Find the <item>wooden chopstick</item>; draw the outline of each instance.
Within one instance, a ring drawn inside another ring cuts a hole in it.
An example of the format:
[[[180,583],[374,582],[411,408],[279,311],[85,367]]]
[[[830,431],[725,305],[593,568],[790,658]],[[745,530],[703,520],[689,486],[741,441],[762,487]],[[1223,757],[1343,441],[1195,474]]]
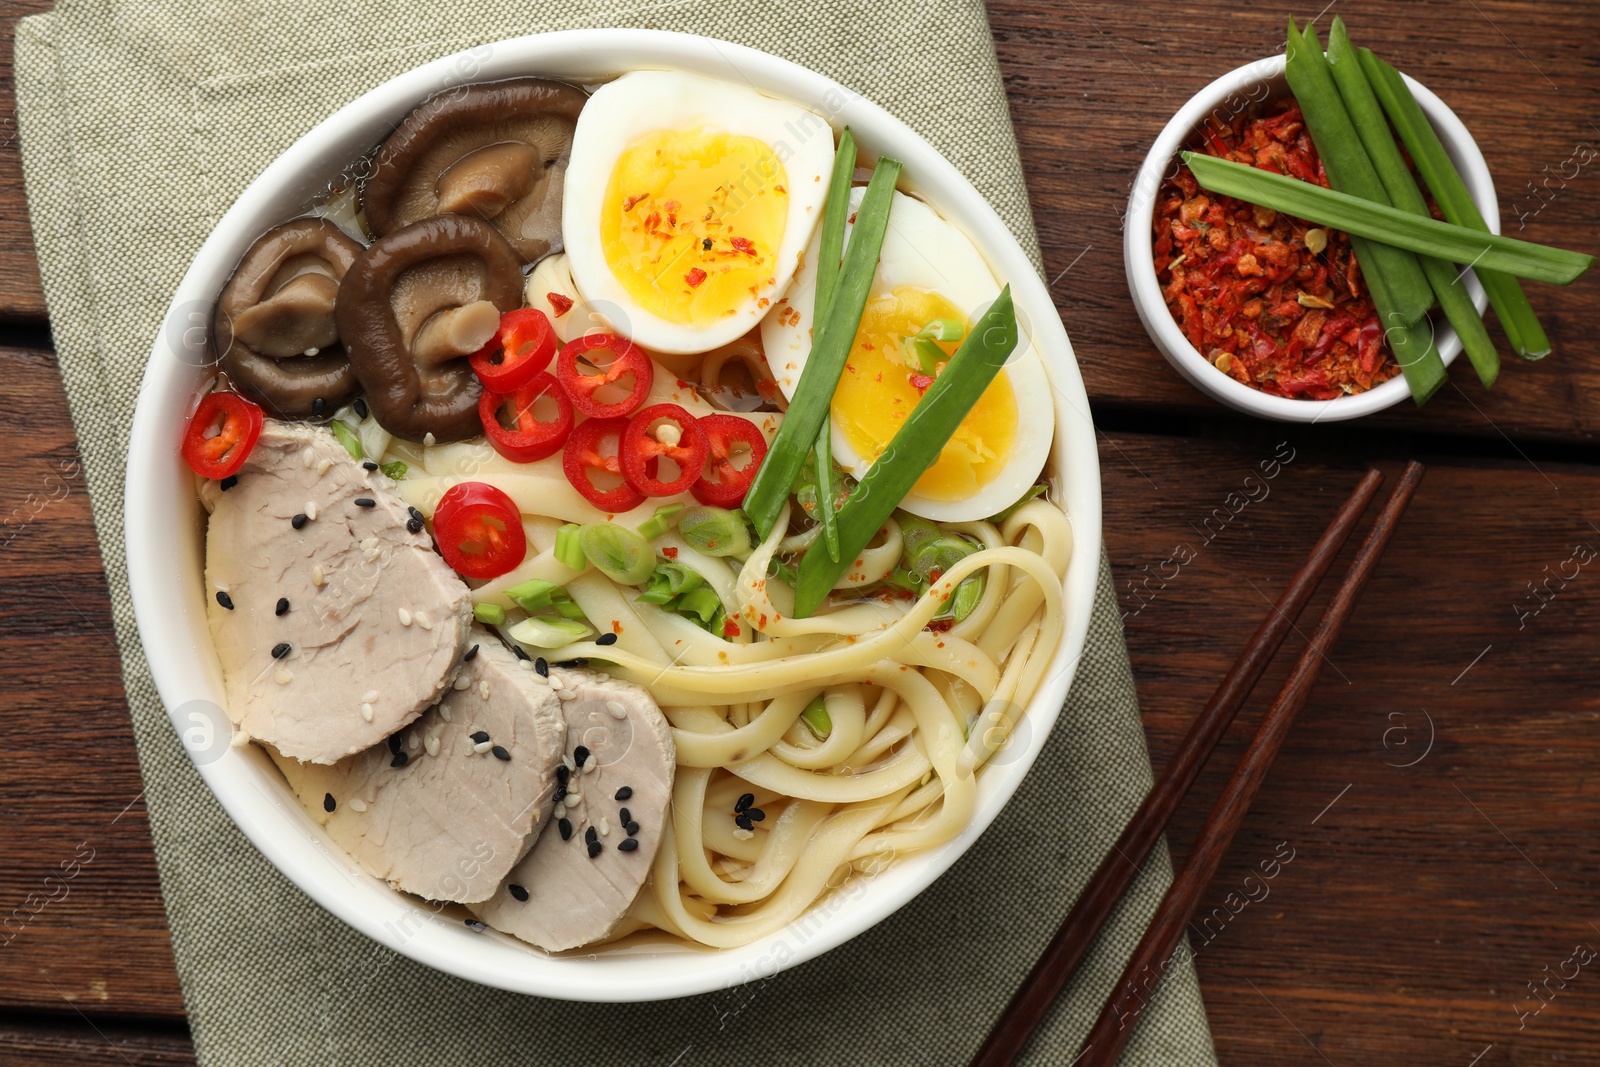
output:
[[[1422,464],[1408,463],[1277,698],[1264,717],[1234,773],[1213,808],[1194,845],[1089,1034],[1074,1067],[1112,1067],[1137,1022],[1139,1014],[1173,958],[1174,950],[1271,766],[1317,676],[1327,651],[1332,647],[1390,539],[1423,474]]]
[[[1001,1067],[1012,1063],[1025,1047],[1139,870],[1201,769],[1243,705],[1365,511],[1384,478],[1380,472],[1370,469],[1346,500],[1189,729],[1169,763],[1087,885],[1018,992],[1001,1015],[972,1062],[973,1067]]]

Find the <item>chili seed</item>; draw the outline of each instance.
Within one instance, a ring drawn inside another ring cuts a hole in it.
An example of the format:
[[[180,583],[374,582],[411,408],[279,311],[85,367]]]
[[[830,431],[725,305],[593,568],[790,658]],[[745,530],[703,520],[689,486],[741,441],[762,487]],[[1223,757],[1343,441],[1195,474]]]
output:
[[[323,804],[324,810],[329,813],[335,812],[337,805],[335,799],[331,793],[325,793]]]
[[[512,897],[521,902],[526,902],[529,898],[530,894],[526,888],[518,884],[513,883],[508,885],[508,890]]]
[[[357,497],[353,502],[357,507],[370,508],[375,506],[375,499],[368,497]]]
[[[224,608],[231,611],[235,606],[230,596],[227,592],[219,590],[215,595],[217,603]]]
[[[293,528],[297,530],[302,529],[306,524],[309,518],[304,513],[300,513],[293,516],[290,521]]]
[[[618,635],[614,633],[601,633],[595,640],[595,644],[601,646],[607,646],[615,644],[618,639]]]
[[[274,659],[282,659],[288,655],[292,647],[290,643],[286,642],[280,642],[271,649],[271,654]]]
[[[277,602],[275,608],[275,616],[281,616],[287,613],[290,608],[290,601],[285,597],[280,597]]]
[[[637,839],[631,836],[618,843],[617,847],[618,851],[625,852],[632,852],[637,850],[639,843]]]
[[[630,786],[623,786],[617,790],[614,796],[614,800],[623,801],[630,799],[633,795],[633,791]]]

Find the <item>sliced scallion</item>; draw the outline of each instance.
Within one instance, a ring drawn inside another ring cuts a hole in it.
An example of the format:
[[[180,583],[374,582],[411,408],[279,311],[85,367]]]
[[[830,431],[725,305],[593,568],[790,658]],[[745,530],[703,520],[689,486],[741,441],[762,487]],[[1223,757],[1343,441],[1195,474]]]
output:
[[[802,713],[800,717],[812,734],[820,740],[825,740],[831,735],[832,727],[831,716],[827,711],[824,697],[820,695],[809,703]]]
[[[801,465],[816,443],[860,321],[871,286],[888,221],[894,187],[902,165],[886,157],[879,160],[855,216],[855,222],[838,279],[829,300],[825,317],[815,324],[812,347],[784,419],[746,497],[744,508],[762,538],[770,533]],[[843,550],[844,539],[841,532],[841,556],[854,558]]]
[[[581,526],[574,524],[565,524],[558,529],[553,548],[553,555],[556,560],[571,570],[582,571],[587,568],[588,562],[580,543]]]
[[[485,625],[496,626],[504,625],[507,619],[506,609],[500,605],[491,603],[479,603],[474,605],[474,616],[476,621]]]
[[[532,613],[552,606],[558,594],[566,595],[562,587],[546,580],[534,578],[507,589],[504,594],[525,611]]]
[[[1363,71],[1431,193],[1449,223],[1488,233],[1487,225],[1435,131],[1419,107],[1398,71],[1364,47],[1356,51]],[[1516,277],[1475,264],[1475,271],[1515,352],[1528,359],[1541,359],[1550,352],[1550,342]]]
[[[329,428],[333,435],[352,458],[358,461],[364,459],[365,454],[361,443],[357,435],[346,423],[338,419],[332,419],[329,424]]]
[[[840,510],[839,515],[842,561],[831,561],[825,552],[808,551],[798,569],[795,615],[808,617],[821,603],[846,568],[867,545],[924,472],[937,461],[944,446],[1002,368],[1017,344],[1018,330],[1011,293],[1008,285],[977,323]]]
[[[1397,146],[1375,93],[1360,65],[1341,17],[1335,16],[1330,30],[1327,58],[1353,124],[1393,206],[1420,216],[1428,216],[1426,203]],[[1445,316],[1455,330],[1484,387],[1493,386],[1500,370],[1500,359],[1477,310],[1460,279],[1460,272],[1450,262],[1426,255],[1420,259],[1421,266]]]
[[[1200,185],[1212,192],[1227,195],[1422,254],[1560,285],[1570,285],[1594,263],[1593,256],[1505,237],[1423,217],[1256,168],[1187,151],[1182,155]]]
[[[397,460],[382,464],[380,468],[383,474],[395,481],[404,480],[408,472],[408,465],[402,461]]]
[[[613,523],[599,522],[583,525],[578,536],[579,544],[586,559],[610,579],[621,584],[638,585],[647,581],[655,567],[655,553],[649,542],[634,531]]]
[[[591,627],[580,621],[570,619],[541,616],[532,616],[512,626],[507,632],[512,639],[520,643],[544,649],[559,648],[591,636],[594,632]]]
[[[685,505],[678,503],[658,507],[651,517],[637,527],[637,532],[647,540],[654,540],[666,534],[673,526],[677,517],[684,509]]]
[[[684,542],[697,551],[712,556],[747,556],[751,549],[748,531],[743,518],[738,512],[705,505],[697,505],[687,508],[679,518],[678,531]]]

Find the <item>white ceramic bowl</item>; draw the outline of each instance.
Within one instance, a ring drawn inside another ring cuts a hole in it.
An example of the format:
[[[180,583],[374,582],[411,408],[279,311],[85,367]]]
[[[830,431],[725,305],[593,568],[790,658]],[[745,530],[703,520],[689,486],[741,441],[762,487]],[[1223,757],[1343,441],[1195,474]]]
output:
[[[1280,421],[1319,422],[1357,418],[1409,399],[1409,390],[1400,375],[1366,392],[1323,401],[1293,399],[1265,394],[1216,369],[1189,343],[1164,301],[1153,263],[1153,211],[1161,183],[1175,172],[1177,155],[1210,113],[1226,119],[1252,105],[1288,92],[1281,53],[1238,68],[1210,83],[1181,108],[1154,142],[1136,178],[1124,221],[1124,256],[1127,278],[1137,311],[1155,345],[1184,377],[1210,397],[1246,413]],[[1437,96],[1406,75],[1405,81],[1438,135],[1490,229],[1499,233],[1500,217],[1495,191],[1485,160],[1465,126]],[[1448,366],[1462,350],[1459,338],[1437,310],[1430,316],[1441,357]],[[1487,305],[1486,297],[1476,277],[1469,274],[1465,284],[1480,315]]]
[[[329,911],[379,942],[442,971],[504,989],[568,1000],[636,1001],[686,996],[762,978],[835,947],[896,911],[947,869],[994,819],[1038,754],[1064,701],[1085,638],[1100,553],[1099,473],[1089,408],[1072,350],[1047,290],[997,214],[957,170],[903,123],[828,78],[751,49],[698,37],[639,30],[585,30],[524,37],[444,58],[393,79],[338,111],[295,143],[246,190],[201,248],[173,299],[146,372],[131,434],[126,515],[128,567],[140,636],[164,703],[203,777],[232,818],[268,859]],[[454,910],[437,911],[361,872],[301,808],[267,758],[255,746],[230,747],[218,664],[207,629],[202,581],[203,527],[190,476],[177,453],[182,425],[196,391],[213,373],[203,363],[203,330],[217,292],[250,242],[270,226],[293,216],[346,165],[374,145],[423,99],[451,85],[535,74],[584,84],[635,68],[679,68],[748,83],[826,114],[836,128],[848,123],[866,150],[899,158],[917,192],[973,237],[998,276],[1012,283],[1017,308],[1053,380],[1058,427],[1054,447],[1061,501],[1071,517],[1077,543],[1066,579],[1067,626],[1048,678],[1009,744],[980,777],[976,816],[961,836],[942,848],[903,858],[877,877],[851,881],[793,926],[743,948],[715,952],[692,949],[600,950],[588,956],[552,957],[502,934],[472,932]]]

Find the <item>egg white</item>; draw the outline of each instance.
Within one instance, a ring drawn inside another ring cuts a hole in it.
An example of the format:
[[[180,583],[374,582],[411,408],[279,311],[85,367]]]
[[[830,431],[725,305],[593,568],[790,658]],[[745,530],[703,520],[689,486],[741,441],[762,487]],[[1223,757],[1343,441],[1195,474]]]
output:
[[[969,237],[921,201],[896,191],[893,195],[886,235],[868,301],[901,286],[937,292],[962,312],[970,325],[1000,295],[1001,287]],[[1048,456],[1055,423],[1051,389],[1044,367],[1025,330],[1019,328],[1019,341],[1003,372],[1014,394],[1017,413],[1016,435],[1003,469],[974,495],[960,500],[936,500],[913,492],[899,505],[908,512],[936,521],[960,522],[984,518],[1006,508],[1037,480]],[[810,352],[821,234],[818,229],[806,250],[804,263],[786,294],[760,324],[764,352],[780,389],[791,399]],[[836,424],[831,435],[833,459],[859,479],[872,464],[857,452]],[[866,189],[855,187],[849,200],[852,219]],[[846,223],[846,248],[853,227]]]
[[[823,118],[797,104],[764,96],[747,86],[675,71],[636,71],[598,88],[579,115],[565,179],[562,222],[567,264],[578,289],[594,306],[607,308],[612,328],[644,347],[667,353],[700,353],[722,346],[751,330],[788,285],[821,214],[834,153],[833,131]],[[790,206],[771,284],[757,289],[720,321],[701,328],[670,322],[641,307],[614,276],[606,260],[599,236],[605,194],[620,153],[645,135],[659,131],[696,129],[751,137],[767,143],[784,167]]]

